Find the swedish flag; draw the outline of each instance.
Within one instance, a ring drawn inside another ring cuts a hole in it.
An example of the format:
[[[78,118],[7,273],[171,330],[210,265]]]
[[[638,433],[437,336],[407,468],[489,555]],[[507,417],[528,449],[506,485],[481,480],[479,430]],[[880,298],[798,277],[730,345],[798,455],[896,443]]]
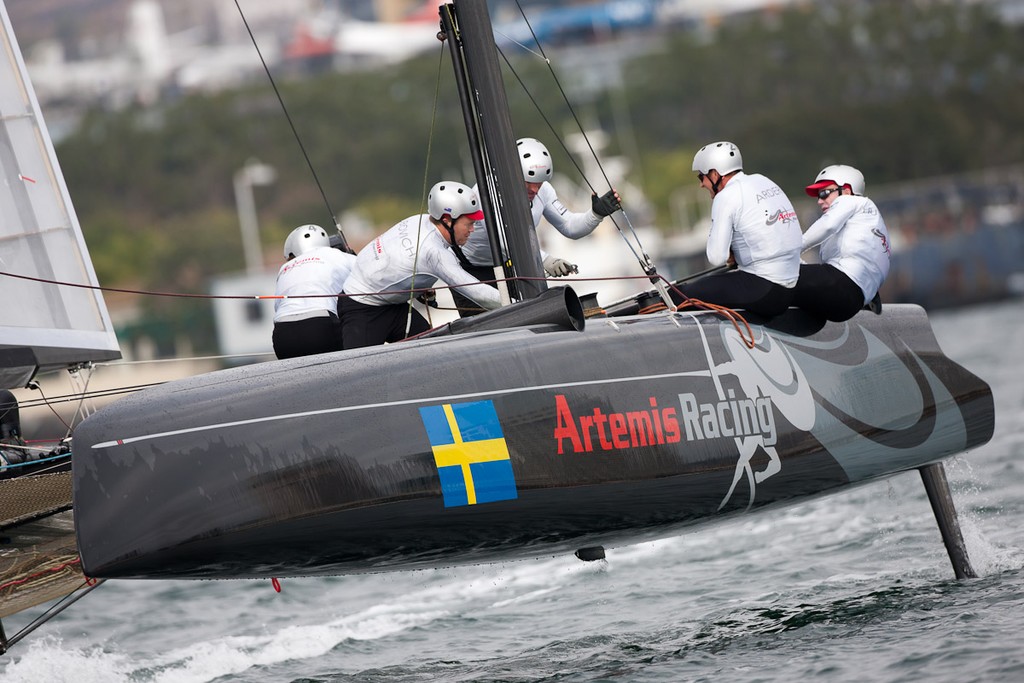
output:
[[[441,482],[445,507],[463,506],[518,498],[507,444],[492,401],[487,401],[424,407],[419,409],[431,445]]]

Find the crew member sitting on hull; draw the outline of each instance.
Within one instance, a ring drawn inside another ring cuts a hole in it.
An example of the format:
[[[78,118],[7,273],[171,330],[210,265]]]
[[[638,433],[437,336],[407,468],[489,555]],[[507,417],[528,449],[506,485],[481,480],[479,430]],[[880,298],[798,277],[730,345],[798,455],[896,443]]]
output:
[[[621,208],[621,201],[617,192],[613,189],[599,197],[595,194],[591,197],[592,208],[584,212],[572,212],[560,201],[554,188],[549,182],[553,174],[552,159],[545,145],[533,138],[522,138],[517,141],[517,152],[520,158],[527,198],[530,203],[534,230],[544,218],[561,234],[573,240],[579,239],[592,233],[605,218]],[[494,280],[494,273],[489,236],[484,226],[480,226],[471,236],[463,251],[469,263],[463,266],[469,273],[482,280]],[[541,252],[545,274],[550,277],[561,277],[577,271],[577,267],[566,260]],[[481,312],[476,306],[457,291],[453,290],[454,299],[462,318]]]
[[[278,359],[296,357],[341,350],[343,346],[341,325],[337,314],[338,296],[342,291],[356,258],[353,254],[330,247],[330,238],[322,227],[315,225],[303,225],[293,230],[286,239],[283,250],[286,261],[281,267],[277,277],[276,294],[282,297],[275,301],[274,327],[272,338],[274,351]]]
[[[791,202],[779,186],[761,174],[745,175],[740,150],[732,142],[722,141],[705,145],[695,155],[692,166],[702,187],[712,195],[712,221],[706,249],[707,257],[712,266],[729,265],[735,269],[714,273],[692,283],[677,286],[687,297],[730,308],[741,308],[770,318],[786,310],[792,302],[799,273],[801,236],[798,218]],[[672,299],[678,304],[685,301],[673,290]]]
[[[427,321],[411,306],[410,291],[430,288],[439,279],[459,290],[477,306],[487,309],[499,308],[501,302],[497,290],[482,283],[464,270],[460,263],[461,249],[474,231],[475,223],[484,217],[476,192],[460,182],[443,181],[431,187],[427,200],[429,214],[414,215],[398,223],[361,250],[358,255],[339,308],[343,322],[345,348],[356,348],[398,341],[408,336],[413,336],[429,329]]]
[[[816,198],[823,214],[803,235],[803,250],[819,245],[820,264],[802,264],[794,302],[797,306],[829,321],[840,322],[850,319],[866,305],[877,313],[881,313],[881,301],[878,292],[889,271],[891,250],[887,228],[875,203],[863,195],[865,188],[864,176],[859,170],[847,165],[831,165],[820,171],[814,182],[806,187],[807,194]]]

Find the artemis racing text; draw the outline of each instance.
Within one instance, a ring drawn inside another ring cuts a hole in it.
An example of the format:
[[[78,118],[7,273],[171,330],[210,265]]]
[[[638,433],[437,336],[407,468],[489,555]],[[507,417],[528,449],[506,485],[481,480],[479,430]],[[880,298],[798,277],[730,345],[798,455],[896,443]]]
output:
[[[763,435],[765,446],[772,446],[778,441],[771,401],[766,397],[736,399],[733,390],[729,390],[729,400],[712,403],[698,404],[694,395],[689,393],[679,395],[685,432],[688,440],[696,440],[721,437]]]
[[[556,427],[554,433],[558,454],[615,450],[678,443],[684,434],[689,441],[708,439],[762,435],[764,446],[776,444],[777,436],[772,403],[768,397],[738,398],[731,389],[727,400],[710,403],[698,403],[693,393],[678,394],[680,410],[673,406],[661,407],[655,397],[649,397],[649,406],[626,412],[608,412],[596,407],[584,413],[573,413],[564,395],[556,395]]]
[[[680,442],[681,434],[674,407],[660,408],[655,397],[649,399],[650,407],[634,411],[622,413],[613,412],[605,413],[598,407],[587,414],[573,415],[564,395],[556,395],[557,420],[554,436],[558,443],[558,454],[564,454],[567,440],[573,453],[592,452],[595,446],[604,451],[651,445]]]

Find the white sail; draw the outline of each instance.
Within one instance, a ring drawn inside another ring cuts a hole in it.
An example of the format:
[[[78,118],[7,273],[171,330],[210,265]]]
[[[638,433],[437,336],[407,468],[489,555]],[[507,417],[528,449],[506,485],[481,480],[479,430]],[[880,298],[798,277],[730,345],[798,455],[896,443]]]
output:
[[[116,359],[121,355],[102,295],[95,287],[97,281],[82,233],[4,4],[0,3],[0,18],[3,24],[0,36],[0,224],[0,358],[0,388],[23,386],[36,372],[89,361]]]

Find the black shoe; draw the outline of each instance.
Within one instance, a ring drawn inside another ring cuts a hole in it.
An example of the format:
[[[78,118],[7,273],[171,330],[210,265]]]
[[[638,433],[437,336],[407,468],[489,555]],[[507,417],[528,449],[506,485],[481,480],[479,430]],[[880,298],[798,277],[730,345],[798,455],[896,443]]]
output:
[[[865,309],[869,310],[877,315],[881,315],[882,311],[882,303],[879,292],[875,294],[875,295],[869,303],[865,305]]]

